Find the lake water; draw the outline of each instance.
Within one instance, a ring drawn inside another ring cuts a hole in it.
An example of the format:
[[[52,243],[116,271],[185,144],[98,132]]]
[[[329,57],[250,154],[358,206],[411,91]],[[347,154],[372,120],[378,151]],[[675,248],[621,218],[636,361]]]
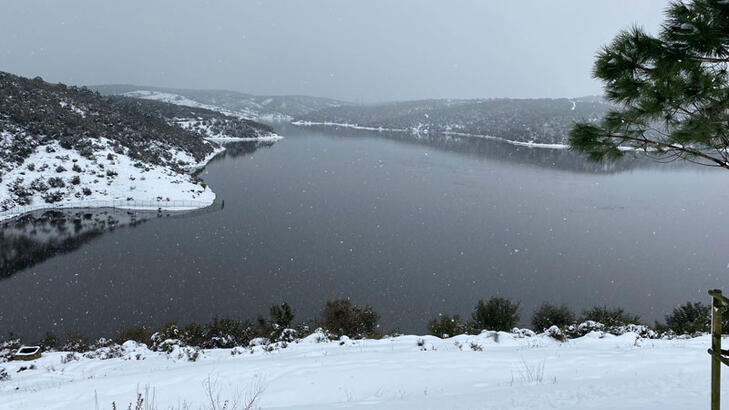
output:
[[[660,319],[676,305],[691,300],[710,302],[705,290],[729,285],[728,173],[697,167],[658,164],[644,160],[626,160],[611,166],[590,164],[574,153],[556,150],[520,148],[499,142],[461,139],[437,140],[390,137],[361,131],[325,130],[277,126],[287,138],[270,146],[246,142],[230,145],[227,155],[212,162],[201,174],[225,205],[184,216],[129,215],[122,211],[72,212],[21,219],[4,224],[0,237],[3,263],[0,278],[0,332],[38,338],[47,331],[104,337],[129,326],[208,320],[216,315],[251,320],[274,303],[289,302],[300,320],[315,317],[327,299],[350,297],[356,303],[372,305],[381,314],[383,330],[425,332],[427,321],[439,313],[458,313],[466,317],[478,299],[499,295],[520,301],[524,325],[540,302],[566,303],[578,311],[596,304],[621,306],[649,321]]]

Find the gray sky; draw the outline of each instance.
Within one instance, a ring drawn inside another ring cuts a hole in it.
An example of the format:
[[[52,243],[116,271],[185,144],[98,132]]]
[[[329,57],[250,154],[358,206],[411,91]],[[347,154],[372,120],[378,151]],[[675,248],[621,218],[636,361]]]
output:
[[[129,83],[184,88],[223,88],[259,94],[304,94],[360,101],[453,97],[561,97],[602,93],[600,84],[589,76],[595,52],[619,30],[636,22],[651,31],[658,29],[667,0],[483,0],[475,1],[441,0],[267,0],[263,1],[69,0],[0,0],[0,70],[27,76],[41,75],[47,81],[77,84]]]

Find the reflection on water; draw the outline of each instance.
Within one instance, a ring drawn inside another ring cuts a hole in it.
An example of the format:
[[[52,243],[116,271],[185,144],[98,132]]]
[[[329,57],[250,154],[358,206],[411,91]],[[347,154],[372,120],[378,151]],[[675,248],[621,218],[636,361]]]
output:
[[[252,154],[260,149],[266,149],[272,147],[275,143],[275,141],[219,141],[225,148],[224,153],[215,158],[217,159],[241,157]]]
[[[142,213],[111,209],[102,210],[64,210],[40,211],[18,217],[0,224],[0,280],[6,279],[17,272],[31,267],[49,258],[76,250],[85,243],[92,240],[102,234],[124,226],[132,227],[158,214],[148,212]]]
[[[87,210],[70,209],[72,210],[59,210],[39,211],[6,221],[0,223],[0,280],[6,279],[18,272],[33,266],[55,256],[71,252],[106,232],[110,232],[120,227],[133,227],[151,218],[187,215],[194,216],[201,212],[174,213],[168,212],[144,212],[113,209]],[[225,143],[226,151],[217,158],[234,158],[251,154],[259,149],[271,147],[275,142],[240,141]]]

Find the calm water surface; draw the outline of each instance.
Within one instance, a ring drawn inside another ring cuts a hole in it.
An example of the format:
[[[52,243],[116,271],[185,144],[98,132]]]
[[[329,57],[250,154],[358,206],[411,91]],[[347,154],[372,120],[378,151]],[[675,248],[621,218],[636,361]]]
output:
[[[316,317],[326,299],[350,297],[357,303],[373,305],[382,316],[383,328],[424,333],[427,321],[440,312],[467,315],[478,299],[498,295],[521,301],[521,316],[527,320],[540,302],[566,303],[578,310],[597,304],[620,305],[650,321],[661,318],[677,304],[690,300],[708,301],[705,289],[729,285],[729,221],[727,214],[729,173],[692,167],[664,166],[630,159],[606,170],[566,151],[519,148],[495,142],[456,140],[438,143],[402,141],[362,132],[283,128],[285,139],[271,146],[231,144],[228,155],[212,162],[201,175],[225,203],[225,207],[181,217],[136,216],[136,222],[124,212],[62,214],[63,223],[51,218],[29,218],[4,225],[0,238],[4,261],[0,278],[0,332],[37,337],[48,331],[102,336],[130,326],[176,321],[206,321],[217,315],[249,320],[266,311],[270,304],[288,301],[301,319]]]

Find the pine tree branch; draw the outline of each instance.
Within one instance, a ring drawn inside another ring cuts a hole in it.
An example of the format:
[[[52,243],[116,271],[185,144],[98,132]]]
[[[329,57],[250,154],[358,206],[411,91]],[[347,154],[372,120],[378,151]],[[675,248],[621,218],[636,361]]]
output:
[[[643,144],[643,148],[647,151],[648,146],[652,145],[683,153],[690,156],[699,157],[714,163],[718,166],[729,170],[729,163],[700,151],[684,147],[684,146],[652,140],[645,137],[633,137],[626,135],[620,135],[611,133],[607,133],[606,137],[613,138],[617,138]],[[691,161],[687,157],[682,158]]]

